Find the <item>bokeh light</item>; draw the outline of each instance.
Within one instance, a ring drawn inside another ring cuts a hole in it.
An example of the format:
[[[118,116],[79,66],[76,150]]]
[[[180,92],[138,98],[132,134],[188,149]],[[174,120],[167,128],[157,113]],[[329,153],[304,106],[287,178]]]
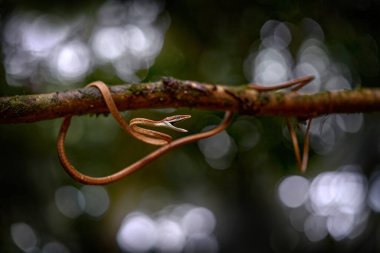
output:
[[[87,214],[94,217],[98,217],[104,214],[108,209],[110,202],[108,194],[104,187],[98,186],[83,186],[80,191],[83,195],[85,201],[85,205],[84,210]]]
[[[25,223],[21,222],[17,223],[15,223],[11,225],[11,236],[14,242],[17,246],[20,249],[24,252],[31,252],[36,249],[38,241],[37,235],[36,234],[32,227]]]
[[[317,118],[313,119],[310,131],[311,135],[311,147],[317,154],[322,155],[326,155],[332,152],[336,146],[345,136],[349,134],[353,134],[359,132],[362,127],[364,123],[363,113],[359,113],[357,114],[341,114],[324,116]]]
[[[121,227],[118,233],[117,238],[118,243],[121,248],[127,251],[138,252],[146,252],[152,249],[156,243],[158,235],[156,225],[152,219],[146,215],[140,212],[136,212],[128,215],[123,222]]]
[[[84,206],[85,206],[85,200],[82,193],[79,190],[72,186],[65,186],[58,188],[55,193],[55,201],[56,205],[60,212],[66,216],[71,218],[75,218],[82,214]]]
[[[105,213],[108,209],[110,200],[107,192],[104,187],[98,186],[83,186],[80,190],[72,186],[62,186],[56,190],[55,197],[55,202],[58,209],[62,214],[70,218],[76,218],[83,213],[87,214],[94,217],[99,217]]]
[[[178,222],[176,222],[167,218],[162,218],[157,221],[157,231],[159,235],[159,240],[157,240],[156,248],[162,252],[181,252],[185,244],[186,236],[183,230]]]
[[[233,140],[225,130],[213,136],[199,141],[198,140],[198,145],[207,162],[212,168],[219,169],[225,169],[229,167],[235,156],[236,152],[236,145]],[[216,126],[209,126],[211,127],[207,127],[202,131],[208,131]]]
[[[372,178],[369,189],[368,197],[367,202],[368,200],[368,204],[373,211],[379,213],[380,211],[380,175],[377,173],[375,173],[372,177]]]
[[[92,19],[85,14],[79,14],[72,19],[68,19],[52,14],[44,14],[33,11],[16,12],[7,20],[4,30],[4,38],[2,45],[4,56],[4,63],[8,85],[19,86],[27,86],[34,88],[40,82],[46,80],[52,83],[69,84],[83,81],[88,74],[105,64],[110,64],[113,68],[113,74],[125,81],[139,81],[136,71],[149,68],[160,51],[163,44],[163,34],[167,28],[170,21],[164,16],[160,16],[163,7],[159,1],[131,1],[124,3],[112,1],[106,1],[98,10],[98,15],[93,18],[94,25],[89,31],[88,22]]]
[[[291,176],[286,178],[280,183],[280,184],[278,188],[279,193],[279,197],[283,204],[289,207],[293,208],[298,207],[304,204],[307,198],[307,194],[309,189],[309,184],[308,180],[300,176]]]
[[[62,83],[67,80],[72,81],[78,81],[82,80],[88,73],[91,68],[91,62],[90,53],[87,47],[83,42],[77,41],[72,41],[67,43],[60,47],[57,47],[51,58],[47,60],[51,70],[52,74],[58,79],[63,81]]]
[[[340,63],[335,62],[331,57],[323,42],[324,36],[322,28],[313,19],[304,19],[304,27],[309,33],[305,38],[298,50],[297,55],[294,60],[288,47],[292,39],[292,35],[288,26],[288,24],[274,20],[267,21],[262,27],[261,32],[261,44],[257,51],[255,50],[248,56],[244,66],[246,78],[252,82],[265,86],[270,86],[270,85],[286,81],[292,78],[308,75],[312,75],[316,78],[310,83],[301,89],[300,92],[316,92],[322,90],[331,90],[352,89],[351,85],[352,81],[349,72],[345,71],[347,68]],[[326,83],[325,87],[321,87],[322,83]]]
[[[324,172],[318,175],[311,181],[310,186],[307,179],[299,176],[291,176],[284,179],[280,184],[278,189],[279,193],[279,197],[283,205],[289,208],[303,208],[307,211],[306,215],[301,212],[294,212],[290,214],[291,223],[298,232],[300,229],[300,221],[304,223],[303,231],[310,241],[319,241],[325,238],[328,234],[337,241],[347,238],[354,238],[361,233],[368,217],[368,208],[366,204],[367,192],[367,182],[357,166],[351,165],[347,165],[334,172]]]
[[[117,235],[117,241],[120,248],[129,252],[148,252],[152,251],[163,252],[217,252],[218,248],[218,244],[213,234],[216,223],[215,215],[208,209],[204,207],[199,207],[188,204],[182,204],[173,206],[165,207],[154,215],[149,215],[140,211],[130,212],[123,220]]]
[[[67,247],[61,243],[56,241],[52,241],[43,246],[42,251],[42,253],[67,253],[71,252],[67,249]]]

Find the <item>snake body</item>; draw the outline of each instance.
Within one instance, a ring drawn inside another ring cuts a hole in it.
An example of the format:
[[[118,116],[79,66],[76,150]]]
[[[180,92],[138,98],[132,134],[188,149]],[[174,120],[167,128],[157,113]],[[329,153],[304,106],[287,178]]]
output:
[[[96,185],[108,184],[119,180],[125,177],[155,160],[159,157],[171,150],[179,146],[212,136],[224,130],[229,125],[232,120],[233,113],[229,111],[226,112],[223,121],[216,127],[208,131],[191,135],[172,141],[171,136],[161,132],[140,127],[141,125],[167,128],[181,132],[187,132],[187,130],[176,127],[171,124],[179,121],[190,118],[190,115],[178,115],[170,116],[158,121],[151,120],[143,118],[136,118],[131,120],[129,125],[124,119],[117,108],[110,91],[107,85],[100,81],[95,81],[85,87],[96,87],[100,92],[111,114],[119,124],[127,133],[140,140],[149,144],[162,146],[161,147],[132,164],[111,175],[102,177],[93,177],[82,173],[75,168],[70,162],[67,156],[64,143],[67,132],[69,128],[72,116],[65,117],[61,126],[58,136],[57,146],[58,156],[61,164],[68,174],[77,181],[81,183]]]

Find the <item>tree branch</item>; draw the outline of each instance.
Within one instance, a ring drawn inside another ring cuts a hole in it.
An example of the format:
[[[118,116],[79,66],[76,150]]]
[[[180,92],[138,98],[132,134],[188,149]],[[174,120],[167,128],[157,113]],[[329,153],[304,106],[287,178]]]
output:
[[[247,86],[226,86],[200,83],[195,81],[186,81],[169,78],[165,78],[157,82],[111,86],[112,96],[120,111],[147,108],[183,107],[224,111],[228,110],[242,114],[257,115],[292,116],[302,118],[316,117],[320,115],[336,113],[351,113],[380,111],[380,88],[343,91],[320,92],[309,94],[302,94],[294,92],[260,92]],[[79,89],[45,94],[15,96],[11,97],[0,97],[0,123],[18,123],[33,122],[67,116],[109,112],[99,91],[93,87]]]

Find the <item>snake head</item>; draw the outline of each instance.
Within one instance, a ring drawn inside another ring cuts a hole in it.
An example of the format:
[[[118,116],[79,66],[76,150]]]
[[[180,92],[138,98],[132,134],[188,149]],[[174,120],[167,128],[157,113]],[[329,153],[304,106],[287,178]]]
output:
[[[191,117],[190,115],[174,115],[165,118],[158,123],[157,126],[165,127],[179,132],[189,132],[185,129],[181,128],[179,128],[173,125],[174,123],[187,119]]]

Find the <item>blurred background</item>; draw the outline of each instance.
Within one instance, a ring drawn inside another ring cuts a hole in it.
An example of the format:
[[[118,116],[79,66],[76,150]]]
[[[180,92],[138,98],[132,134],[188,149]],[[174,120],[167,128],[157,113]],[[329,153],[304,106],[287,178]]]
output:
[[[380,252],[380,114],[354,114],[349,115],[330,115],[315,119],[312,124],[310,163],[305,175],[298,172],[286,125],[282,118],[236,116],[232,125],[225,131],[213,137],[174,150],[143,169],[119,182],[106,186],[84,186],[73,181],[63,170],[58,160],[55,145],[61,119],[26,124],[0,125],[0,197],[0,252],[81,252],[288,252],[292,251],[329,252]],[[374,87],[380,84],[379,61],[380,30],[378,24],[379,0],[350,1],[289,1],[271,0],[245,1],[162,1],[158,0],[128,1],[0,1],[0,96],[7,96],[60,91],[82,87],[93,80],[102,80],[110,85],[123,83],[155,81],[164,76],[232,85],[254,82],[269,85],[305,75],[315,75],[316,79],[300,92],[309,92]],[[74,116],[66,145],[71,160],[81,171],[94,176],[104,176],[130,164],[155,149],[126,136],[110,116]],[[126,118],[143,117],[158,119],[177,113],[192,114],[192,119],[180,124],[194,134],[219,123],[224,113],[185,109],[164,108],[159,110],[139,110],[124,113]],[[300,134],[305,126],[300,123]]]

